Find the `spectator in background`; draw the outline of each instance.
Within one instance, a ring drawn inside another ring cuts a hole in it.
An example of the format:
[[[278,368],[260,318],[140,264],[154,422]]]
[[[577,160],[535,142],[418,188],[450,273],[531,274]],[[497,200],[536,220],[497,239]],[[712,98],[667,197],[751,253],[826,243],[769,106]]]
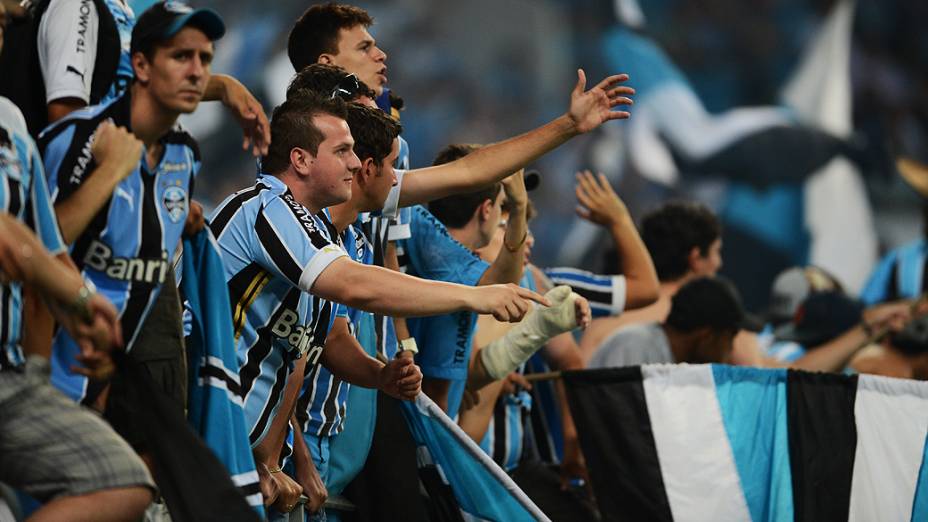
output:
[[[908,379],[928,380],[928,316],[922,315],[907,324],[899,331],[892,334],[882,342],[869,345],[858,353],[850,363],[850,368],[860,373],[871,374]]]
[[[645,216],[641,224],[641,236],[653,261],[660,287],[656,303],[638,310],[625,313],[620,316],[596,320],[584,334],[580,344],[581,352],[587,361],[606,338],[622,326],[644,323],[662,322],[670,311],[672,298],[679,288],[694,278],[715,275],[722,265],[721,250],[721,224],[713,212],[701,204],[686,202],[669,202]]]
[[[737,291],[730,283],[722,279],[711,277],[699,277],[686,282],[672,297],[670,311],[665,321],[631,325],[616,332],[607,338],[589,360],[588,368],[605,368],[660,363],[726,363],[730,361],[735,336],[742,327],[745,317]]]

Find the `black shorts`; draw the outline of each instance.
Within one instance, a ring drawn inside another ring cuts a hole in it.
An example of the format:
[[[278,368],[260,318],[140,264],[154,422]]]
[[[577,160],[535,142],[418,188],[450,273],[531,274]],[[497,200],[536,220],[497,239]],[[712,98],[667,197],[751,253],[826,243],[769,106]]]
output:
[[[128,356],[138,362],[148,373],[157,387],[180,409],[181,413],[185,413],[187,388],[186,361],[180,303],[173,270],[169,270],[167,278],[151,311],[146,319]],[[144,415],[145,412],[136,411],[128,399],[126,388],[129,384],[122,372],[117,372],[110,384],[110,390],[104,415],[116,431],[121,435],[138,451],[145,451],[144,436],[132,420],[133,415]]]

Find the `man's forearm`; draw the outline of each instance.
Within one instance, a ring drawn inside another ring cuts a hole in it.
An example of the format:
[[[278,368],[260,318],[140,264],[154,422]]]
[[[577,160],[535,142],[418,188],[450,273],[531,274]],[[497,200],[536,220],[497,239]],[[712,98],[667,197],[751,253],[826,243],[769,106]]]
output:
[[[66,199],[56,204],[55,209],[59,226],[65,244],[72,244],[84,231],[93,219],[111,197],[120,180],[109,165],[101,165],[90,174],[77,190]]]
[[[223,101],[226,93],[226,83],[230,81],[238,81],[230,76],[222,74],[211,74],[205,90],[203,94],[202,101]]]
[[[853,357],[865,344],[868,338],[862,326],[857,325],[835,339],[823,345],[808,350],[806,354],[795,361],[790,367],[796,369],[811,371],[837,372],[843,370]]]
[[[286,438],[287,427],[294,412],[297,399],[302,386],[306,362],[305,355],[295,362],[293,371],[288,375],[281,404],[276,414],[272,420],[271,425],[265,437],[253,450],[256,460],[273,467],[279,460],[279,456]],[[300,434],[298,429],[295,435]]]
[[[523,271],[525,242],[527,235],[526,206],[522,206],[511,211],[509,220],[504,238],[504,242],[497,257],[479,280],[477,285],[484,285],[506,283],[518,284],[521,279]]]
[[[566,114],[543,126],[516,137],[483,147],[456,161],[442,165],[409,171],[404,178],[400,199],[400,206],[419,204],[450,195],[476,190],[501,180],[577,135],[576,126]]]
[[[331,373],[340,379],[354,385],[372,389],[378,388],[377,377],[384,364],[367,355],[356,339],[352,336],[346,328],[342,331],[336,332],[334,326],[332,331],[328,337],[322,355],[322,363]],[[345,321],[342,317],[336,321]]]
[[[656,301],[659,295],[659,283],[653,262],[645,246],[638,233],[632,218],[627,214],[610,227],[610,232],[617,246],[620,262],[621,273],[625,276],[627,286],[625,304],[625,309],[634,309],[649,305]]]

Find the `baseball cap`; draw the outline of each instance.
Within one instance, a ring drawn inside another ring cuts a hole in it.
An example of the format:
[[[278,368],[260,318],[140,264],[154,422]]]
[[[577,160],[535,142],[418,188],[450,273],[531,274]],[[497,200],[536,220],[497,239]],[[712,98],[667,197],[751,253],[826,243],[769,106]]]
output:
[[[158,43],[168,40],[177,34],[184,27],[191,26],[201,30],[212,41],[218,40],[225,34],[225,25],[218,13],[209,8],[194,9],[188,5],[177,1],[168,1],[155,3],[141,14],[138,18],[132,32],[130,50],[132,54],[139,51],[145,52]]]
[[[706,327],[716,330],[740,330],[749,326],[738,292],[732,283],[726,279],[717,276],[696,278],[683,285],[672,298],[671,310],[666,321],[668,325],[682,332],[689,332]]]
[[[768,321],[776,325],[791,321],[800,305],[812,293],[835,290],[841,291],[842,287],[835,277],[819,267],[809,265],[792,267],[783,271],[776,277],[772,286],[770,301],[767,316]]]
[[[810,294],[798,308],[792,321],[774,330],[775,339],[795,342],[807,348],[812,348],[834,339],[861,321],[864,308],[863,304],[856,299],[850,297],[839,291],[824,291]]]

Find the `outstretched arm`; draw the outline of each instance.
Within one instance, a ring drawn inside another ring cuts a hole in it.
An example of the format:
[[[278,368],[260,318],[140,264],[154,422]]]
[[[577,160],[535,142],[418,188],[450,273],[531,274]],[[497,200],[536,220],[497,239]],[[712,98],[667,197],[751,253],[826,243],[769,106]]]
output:
[[[438,281],[429,281],[379,267],[363,265],[340,257],[330,263],[316,279],[311,288],[313,294],[326,299],[339,302],[358,309],[381,314],[401,317],[435,315],[465,310],[483,314],[492,314],[500,321],[519,321],[530,308],[529,300],[546,305],[550,304],[545,298],[535,293],[512,284],[472,287]]]
[[[407,172],[404,179],[400,199],[400,207],[423,203],[453,194],[475,190],[501,180],[577,135],[590,131],[607,121],[629,118],[629,112],[612,110],[615,106],[632,104],[632,100],[626,96],[634,94],[633,88],[617,85],[628,80],[628,74],[611,75],[586,92],[586,74],[580,68],[577,83],[571,94],[569,112],[543,126],[516,137],[481,148],[456,161],[441,165]]]
[[[242,146],[243,150],[251,149],[252,154],[257,157],[267,154],[271,138],[269,121],[261,104],[246,87],[233,77],[222,74],[212,74],[203,96],[203,101],[221,101],[229,110],[238,121],[243,130],[243,139]]]

